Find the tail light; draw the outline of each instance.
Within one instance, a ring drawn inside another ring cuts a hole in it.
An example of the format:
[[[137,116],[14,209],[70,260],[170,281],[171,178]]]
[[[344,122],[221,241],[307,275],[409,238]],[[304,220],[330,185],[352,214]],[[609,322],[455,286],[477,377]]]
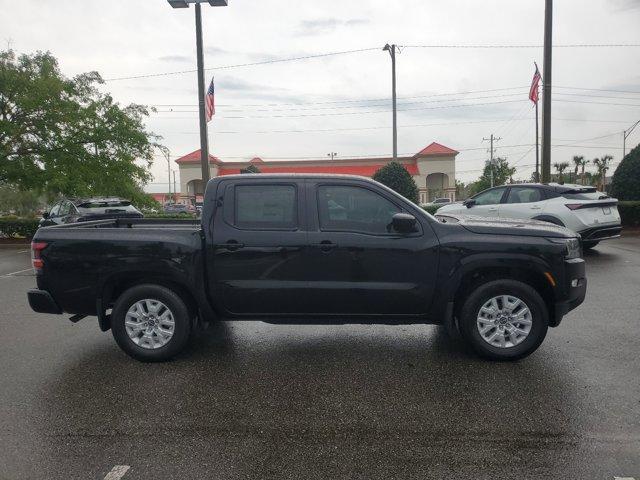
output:
[[[32,265],[34,269],[37,273],[41,271],[44,265],[43,259],[41,257],[41,253],[47,246],[47,242],[31,242],[31,255]]]
[[[575,210],[579,209],[584,205],[582,204],[565,204],[565,206],[571,210]]]

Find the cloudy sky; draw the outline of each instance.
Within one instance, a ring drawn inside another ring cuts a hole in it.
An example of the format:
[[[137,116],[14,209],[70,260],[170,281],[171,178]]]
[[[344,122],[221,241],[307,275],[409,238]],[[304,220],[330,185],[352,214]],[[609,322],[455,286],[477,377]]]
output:
[[[434,140],[461,151],[457,161],[458,179],[469,182],[478,176],[488,153],[483,137],[500,136],[497,152],[518,167],[518,179],[530,176],[534,161],[534,111],[527,95],[535,60],[542,66],[542,48],[432,48],[444,45],[541,45],[543,37],[544,0],[451,0],[443,1],[405,0],[230,0],[230,6],[203,9],[206,76],[216,75],[217,115],[209,126],[211,152],[223,160],[247,159],[257,155],[266,158],[324,158],[331,150],[341,157],[391,154],[390,56],[380,49],[388,42],[403,46],[397,57],[399,154],[413,154]],[[194,8],[174,10],[163,0],[0,0],[0,30],[4,43],[19,52],[50,50],[60,61],[63,72],[68,75],[96,69],[107,80],[104,86],[119,102],[155,105],[158,111],[149,117],[148,128],[162,137],[175,158],[199,148],[195,64]],[[640,118],[640,48],[636,47],[554,48],[552,162],[568,160],[577,153],[592,158],[609,153],[619,162],[622,152],[622,131]],[[554,43],[558,45],[593,44],[640,44],[640,0],[556,0],[554,14]],[[160,157],[154,166],[155,182],[167,181],[166,165]],[[284,62],[278,60],[353,50],[357,52]],[[640,142],[640,126],[628,141],[634,145]]]

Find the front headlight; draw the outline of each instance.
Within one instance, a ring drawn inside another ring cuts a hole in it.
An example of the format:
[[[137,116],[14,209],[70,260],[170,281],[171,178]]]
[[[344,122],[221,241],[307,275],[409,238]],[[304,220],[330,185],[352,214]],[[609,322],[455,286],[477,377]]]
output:
[[[572,238],[558,239],[554,238],[552,239],[548,239],[554,243],[564,244],[566,248],[565,259],[570,259],[581,258],[582,254],[580,240],[577,238]]]

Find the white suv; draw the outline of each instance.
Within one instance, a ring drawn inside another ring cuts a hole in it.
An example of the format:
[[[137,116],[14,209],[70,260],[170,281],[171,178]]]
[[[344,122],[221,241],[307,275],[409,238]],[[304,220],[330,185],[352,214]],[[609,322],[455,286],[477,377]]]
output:
[[[622,229],[620,216],[617,207],[617,201],[592,187],[566,184],[513,184],[491,188],[477,194],[464,202],[446,205],[437,210],[437,214],[461,214],[474,216],[540,220],[567,227],[581,235],[584,248],[593,248],[602,240],[619,237]]]

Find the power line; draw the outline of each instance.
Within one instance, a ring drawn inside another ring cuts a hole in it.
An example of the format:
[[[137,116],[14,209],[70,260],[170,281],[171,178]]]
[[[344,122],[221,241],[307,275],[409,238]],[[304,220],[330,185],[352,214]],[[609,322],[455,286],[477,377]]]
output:
[[[380,47],[373,47],[369,48],[357,49],[300,56],[287,58],[265,60],[263,61],[226,65],[222,65],[205,69],[207,71],[237,68],[270,64],[289,62],[303,60],[348,54],[371,51],[380,49]],[[184,70],[177,71],[138,75],[123,77],[116,77],[103,80],[109,82],[127,80],[168,76],[192,73],[196,73],[198,70]]]
[[[222,65],[205,69],[205,71],[209,71],[247,67],[312,59],[333,56],[379,50],[380,47],[365,48],[348,50],[277,59],[226,65]],[[505,49],[542,48],[542,45],[510,44],[499,44],[495,45],[487,44],[463,45],[459,44],[434,44],[432,45],[410,45],[402,46],[402,48],[441,48],[464,49]],[[198,70],[186,70],[118,77],[104,79],[105,82],[109,82],[178,75],[192,73],[196,73]],[[621,48],[640,47],[640,44],[559,44],[552,46],[555,48]]]
[[[598,91],[618,93],[623,93],[640,94],[640,91],[620,90],[605,89],[597,88],[574,87],[560,86],[554,86],[555,89],[559,89],[558,88],[562,89],[577,90],[594,91]]]
[[[441,48],[468,49],[506,49],[539,48],[543,48],[543,45],[537,44],[470,44],[466,45],[456,44],[432,44],[430,45],[403,45],[402,48],[432,48],[436,49]],[[640,44],[630,43],[622,43],[620,44],[554,44],[552,48],[615,48],[640,47]]]

